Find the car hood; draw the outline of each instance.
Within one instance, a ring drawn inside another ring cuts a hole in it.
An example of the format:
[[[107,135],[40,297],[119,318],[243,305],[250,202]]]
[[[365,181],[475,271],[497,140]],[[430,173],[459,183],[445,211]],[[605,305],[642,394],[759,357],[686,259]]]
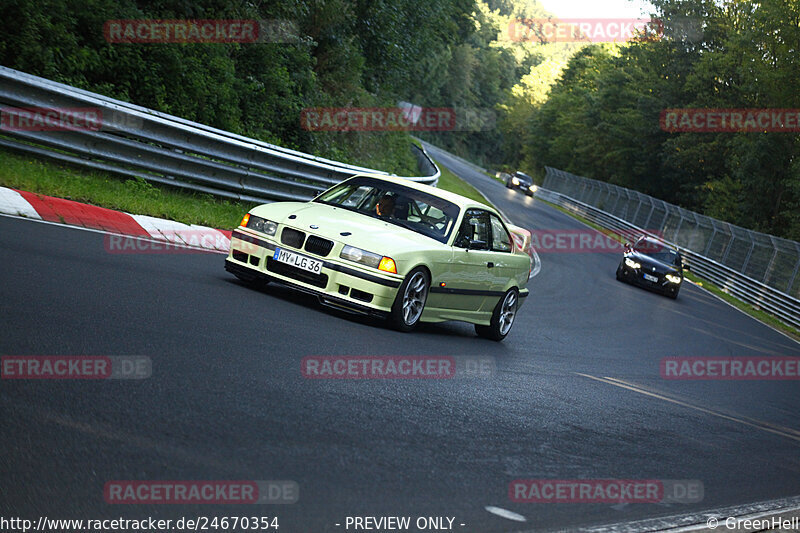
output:
[[[625,256],[642,264],[643,271],[648,272],[654,272],[660,274],[676,274],[680,275],[681,271],[673,265],[670,265],[645,254],[637,252],[631,252]]]
[[[446,246],[446,245],[423,235],[390,223],[342,208],[319,203],[305,202],[278,202],[259,206],[251,210],[252,214],[284,225],[383,255],[398,254],[408,251],[419,251],[423,249]],[[293,214],[295,218],[290,219]]]

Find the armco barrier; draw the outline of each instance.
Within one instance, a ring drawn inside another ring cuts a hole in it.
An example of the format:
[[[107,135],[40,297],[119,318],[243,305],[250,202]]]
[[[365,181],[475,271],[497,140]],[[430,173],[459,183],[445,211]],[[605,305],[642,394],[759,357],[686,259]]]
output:
[[[356,173],[365,172],[387,174],[386,172],[336,162],[231,133],[4,67],[0,67],[0,106],[7,109],[38,108],[54,109],[89,108],[99,109],[102,114],[101,127],[95,131],[88,129],[69,131],[0,131],[0,146],[90,168],[238,200],[258,202],[273,200],[304,200]],[[432,175],[406,178],[413,181],[436,185],[440,172],[422,149],[412,146]]]
[[[700,276],[711,281],[729,293],[781,319],[792,326],[800,328],[800,301],[793,297],[753,279],[733,269],[686,248],[670,242],[680,250],[691,270]],[[600,226],[629,237],[645,234],[660,238],[660,235],[656,235],[611,214],[565,195],[541,187],[536,191],[536,196],[566,209]]]

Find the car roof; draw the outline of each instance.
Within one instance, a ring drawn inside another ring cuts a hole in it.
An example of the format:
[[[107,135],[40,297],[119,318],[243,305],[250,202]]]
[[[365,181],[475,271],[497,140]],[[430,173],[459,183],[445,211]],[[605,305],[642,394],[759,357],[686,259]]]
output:
[[[421,191],[447,200],[457,205],[462,209],[467,208],[476,207],[488,210],[496,214],[495,209],[488,205],[454,193],[435,187],[415,182],[401,177],[385,175],[365,173],[360,173],[352,176],[350,178],[361,177],[367,177],[398,184],[403,186]]]
[[[646,236],[648,235],[643,235],[637,240],[637,244],[644,241],[660,245],[660,246],[671,250],[677,253],[680,253],[677,248],[665,242],[654,237]]]
[[[517,176],[524,177],[529,179],[533,179],[528,175],[523,172],[519,171],[518,171],[514,173]]]

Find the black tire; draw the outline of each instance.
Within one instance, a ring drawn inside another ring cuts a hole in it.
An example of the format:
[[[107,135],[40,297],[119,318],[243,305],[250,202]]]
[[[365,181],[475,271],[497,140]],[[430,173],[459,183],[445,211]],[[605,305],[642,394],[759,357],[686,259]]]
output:
[[[620,264],[617,269],[616,272],[616,279],[619,281],[624,282],[626,281],[624,275],[622,268],[622,265]]]
[[[410,332],[416,327],[424,310],[430,288],[430,277],[426,269],[422,267],[417,267],[408,274],[399,289],[390,313],[389,322],[396,329],[403,332]]]
[[[519,307],[519,291],[515,288],[508,290],[498,302],[493,312],[490,324],[489,326],[479,325],[475,325],[476,334],[481,337],[491,340],[498,341],[502,341],[510,331]]]

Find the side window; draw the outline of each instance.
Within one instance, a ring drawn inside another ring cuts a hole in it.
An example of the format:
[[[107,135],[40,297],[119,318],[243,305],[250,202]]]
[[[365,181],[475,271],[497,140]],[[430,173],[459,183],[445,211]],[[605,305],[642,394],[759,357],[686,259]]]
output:
[[[505,252],[510,252],[512,248],[510,236],[503,225],[500,219],[496,215],[490,214],[492,241],[491,249],[494,251]]]
[[[480,210],[468,210],[464,217],[460,230],[455,242],[455,246],[463,248],[468,248],[478,250],[488,250],[490,234],[489,225],[489,217],[487,212]]]

